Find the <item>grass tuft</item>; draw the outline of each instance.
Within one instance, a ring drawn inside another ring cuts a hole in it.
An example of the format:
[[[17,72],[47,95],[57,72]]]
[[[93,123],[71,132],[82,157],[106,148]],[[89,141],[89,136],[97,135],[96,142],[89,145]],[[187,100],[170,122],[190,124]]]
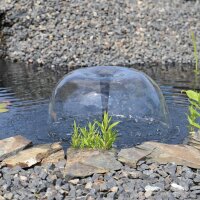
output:
[[[112,148],[113,143],[116,141],[117,137],[117,130],[114,128],[120,123],[119,121],[112,123],[111,124],[112,117],[109,117],[108,113],[104,112],[103,118],[101,122],[95,120],[93,123],[89,122],[86,127],[81,127],[77,126],[76,122],[74,121],[73,129],[73,133],[71,139],[71,146],[74,148],[81,148],[102,149],[106,150]]]

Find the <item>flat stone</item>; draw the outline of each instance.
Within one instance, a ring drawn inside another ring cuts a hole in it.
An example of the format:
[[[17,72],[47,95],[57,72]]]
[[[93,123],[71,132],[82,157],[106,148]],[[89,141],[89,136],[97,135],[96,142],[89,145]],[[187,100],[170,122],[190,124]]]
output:
[[[104,173],[115,170],[119,170],[122,166],[122,164],[116,160],[114,151],[108,151],[90,150],[84,149],[86,150],[74,149],[71,148],[67,150],[67,162],[64,171],[65,176],[76,177],[83,177],[91,175],[95,173]]]
[[[59,162],[60,161],[64,160],[65,159],[65,155],[64,150],[59,150],[61,151],[58,151],[54,153],[53,153],[47,157],[42,160],[41,163],[44,164],[51,163],[55,164]]]
[[[31,145],[31,141],[25,138],[20,135],[15,135],[17,136],[7,138],[5,139],[0,140],[0,161],[1,161],[10,156],[14,155],[28,146]]]
[[[17,154],[6,159],[2,162],[5,163],[8,167],[20,166],[23,168],[30,167],[40,162],[45,158],[54,153],[61,150],[62,148],[63,147],[59,144],[61,143],[54,143],[52,144],[44,144],[35,146],[29,149],[18,152]]]
[[[155,142],[146,142],[136,147],[142,149],[148,153],[151,151],[153,152],[151,154],[147,154],[147,158],[151,159],[152,160],[161,164],[174,163],[177,165],[184,165],[192,168],[196,168],[199,169],[200,167],[200,151],[196,149],[193,147],[186,145],[178,145],[166,144]]]
[[[119,161],[128,165],[132,167],[136,168],[138,161],[142,160],[143,159],[149,155],[153,151],[152,149],[148,150],[145,149],[145,150],[135,147],[131,148],[123,149],[121,149],[118,155],[118,159]]]

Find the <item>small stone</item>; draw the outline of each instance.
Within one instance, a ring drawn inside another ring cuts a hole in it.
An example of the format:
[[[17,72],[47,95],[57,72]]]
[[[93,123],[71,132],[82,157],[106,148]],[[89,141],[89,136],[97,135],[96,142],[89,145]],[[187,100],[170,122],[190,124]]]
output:
[[[128,177],[133,179],[137,179],[141,177],[142,175],[143,174],[139,171],[130,171],[132,172],[128,172]]]
[[[200,175],[198,173],[195,178],[192,180],[196,183],[200,183]]]
[[[190,189],[191,191],[196,190],[200,190],[200,186],[194,186],[190,187]]]
[[[178,199],[181,197],[181,196],[180,192],[173,192],[173,196]]]
[[[164,178],[168,176],[168,175],[163,169],[159,169],[158,171],[157,169],[158,174],[159,174]]]
[[[195,190],[191,192],[197,195],[198,194],[199,195],[200,194],[200,190]]]
[[[162,189],[160,187],[147,185],[146,187],[145,185],[145,190],[146,192],[150,191],[154,192],[152,191],[158,191]]]
[[[9,200],[13,199],[13,195],[10,191],[9,193],[4,194],[4,198]]]
[[[5,198],[4,197],[0,195],[0,200],[5,200]]]
[[[138,192],[138,196],[139,200],[144,200],[145,198],[144,192]]]
[[[175,176],[177,165],[174,163],[169,163],[165,166],[164,170],[165,168],[165,172],[166,172],[172,176]]]
[[[92,182],[88,182],[85,186],[85,189],[91,189],[92,187]]]
[[[171,183],[171,187],[175,190],[180,190],[184,191],[184,187],[182,187],[182,186],[175,183]]]
[[[78,184],[80,180],[78,179],[73,179],[68,182],[74,184],[72,185],[77,185]]]
[[[119,188],[115,186],[111,188],[110,191],[116,193],[117,193],[117,192]]]
[[[104,184],[100,184],[100,191],[108,191],[109,188],[108,187],[106,183],[102,183]]]
[[[190,197],[194,199],[197,199],[197,194],[193,192],[190,192]]]
[[[152,191],[147,191],[144,193],[145,197],[146,198],[148,199],[151,195],[152,197]]]
[[[19,176],[20,180],[23,181],[27,181],[29,179],[25,176]]]

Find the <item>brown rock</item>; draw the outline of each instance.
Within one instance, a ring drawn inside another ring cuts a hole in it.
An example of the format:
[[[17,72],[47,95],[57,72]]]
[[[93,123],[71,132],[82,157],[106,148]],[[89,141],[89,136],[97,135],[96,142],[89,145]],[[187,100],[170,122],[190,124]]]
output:
[[[120,151],[118,155],[118,160],[122,162],[122,163],[126,163],[128,165],[132,167],[136,167],[138,161],[142,160],[143,159],[153,151],[152,149],[148,150],[138,149],[140,148],[135,147],[133,148],[124,149],[120,150]]]
[[[21,151],[15,155],[4,160],[3,163],[10,167],[13,167],[18,165],[24,168],[29,167],[38,163],[45,158],[54,153],[61,150],[62,148],[62,147],[59,143],[56,143],[52,144],[46,144],[38,145],[26,150]]]
[[[111,151],[107,151],[89,150],[84,150],[68,149],[67,154],[67,163],[65,169],[65,174],[66,176],[77,177],[83,177],[91,175],[95,173],[105,173],[111,170],[117,170],[121,168],[121,163],[116,160],[115,156],[115,152]]]
[[[138,146],[139,148],[144,150],[148,152],[151,151],[153,152],[149,155],[147,157],[161,164],[165,164],[171,162],[173,162],[177,164],[178,165],[184,165],[193,168],[200,168],[200,151],[196,149],[193,147],[186,145],[178,145],[166,144],[155,142],[146,142]]]
[[[200,168],[200,151],[193,147],[188,145],[178,145],[166,144],[155,142],[146,142],[136,147],[135,147],[127,149],[123,149],[119,152],[118,156],[118,160],[130,166],[135,167],[136,167],[137,162],[142,159],[150,159],[155,162],[157,162],[161,164],[164,164],[172,162],[176,163],[178,165],[184,165],[193,168]]]
[[[65,150],[61,150],[59,151],[58,151],[54,153],[43,159],[41,163],[44,164],[50,163],[54,163],[54,164],[60,161],[65,159],[64,156],[65,158],[64,151]]]
[[[30,145],[31,145],[31,141],[19,135],[12,137],[1,140],[0,141],[0,161],[4,160],[4,159],[17,153],[25,148]]]
[[[198,132],[190,132],[188,138],[188,144],[187,142],[188,145],[193,147],[199,150],[200,150],[200,131],[196,131]]]

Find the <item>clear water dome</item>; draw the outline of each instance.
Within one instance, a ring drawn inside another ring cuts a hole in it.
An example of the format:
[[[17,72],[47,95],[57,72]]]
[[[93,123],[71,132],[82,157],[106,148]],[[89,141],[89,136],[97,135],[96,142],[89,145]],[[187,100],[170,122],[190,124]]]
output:
[[[142,142],[150,140],[154,140],[164,142],[170,142],[171,138],[169,117],[165,100],[159,87],[152,79],[145,74],[132,68],[109,66],[97,66],[78,69],[71,72],[64,76],[57,85],[53,92],[49,108],[49,114],[51,122],[50,127],[50,131],[51,135],[63,140],[70,141],[70,137],[72,133],[73,129],[72,127],[74,120],[82,126],[86,125],[88,121],[100,120],[104,111],[106,111],[113,117],[113,121],[117,120],[121,121],[117,128],[119,132],[119,136],[115,145],[118,147],[122,147],[133,146]]]

